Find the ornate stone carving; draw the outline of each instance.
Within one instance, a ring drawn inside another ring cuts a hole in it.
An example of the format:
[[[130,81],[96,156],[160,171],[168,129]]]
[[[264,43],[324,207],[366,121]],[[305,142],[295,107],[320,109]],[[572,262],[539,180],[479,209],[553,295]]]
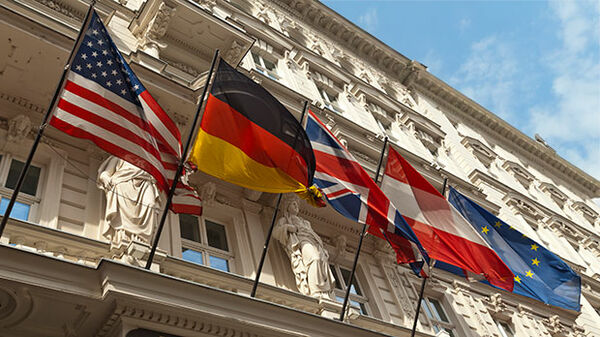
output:
[[[31,121],[28,116],[22,115],[17,115],[8,121],[8,125],[7,140],[11,142],[17,143],[21,143],[28,135],[31,130],[32,126]]]
[[[216,184],[213,182],[206,182],[200,189],[200,194],[202,201],[203,205],[209,206],[214,204],[216,195]]]
[[[34,303],[31,295],[27,289],[22,287],[15,290],[11,289],[6,289],[0,288],[0,326],[4,328],[10,328],[22,322],[30,316],[32,312]]]
[[[566,330],[560,321],[560,317],[558,315],[554,315],[544,320],[543,319],[543,324],[547,329],[551,336],[562,336],[565,334]]]
[[[238,41],[234,40],[231,45],[230,47],[225,54],[224,59],[231,64],[235,64],[238,62],[244,51],[244,45]]]
[[[332,261],[334,261],[341,255],[343,255],[346,250],[347,244],[347,237],[344,235],[339,235],[335,237],[334,237],[333,241],[334,245],[334,249],[330,257]]]
[[[296,284],[299,291],[303,294],[314,297],[319,298],[323,297],[333,299],[333,288],[335,279],[330,269],[328,261],[330,256],[323,246],[322,240],[314,231],[308,221],[298,216],[299,206],[297,196],[287,194],[282,206],[283,215],[278,221],[273,233],[274,238],[278,240],[283,246],[290,259],[292,270],[295,275]]]
[[[166,34],[170,20],[174,16],[176,9],[175,7],[162,1],[158,6],[155,15],[149,23],[146,29],[143,33],[142,39],[140,43],[141,48],[149,54],[158,58],[160,49],[166,48],[166,43],[162,42],[161,39]]]
[[[570,207],[574,209],[574,210],[578,212],[586,218],[589,222],[593,224],[598,218],[598,213],[588,206],[583,202],[579,201],[575,202]]]
[[[446,135],[441,129],[441,126],[424,116],[416,113],[411,110],[405,112],[400,118],[401,123],[405,125],[408,129],[412,131],[415,136],[432,154],[436,154],[442,143],[442,142]]]
[[[508,160],[501,166],[513,175],[524,187],[528,189],[533,181],[535,180],[535,177],[524,168],[524,167],[517,163]]]
[[[485,166],[489,168],[492,162],[497,158],[497,154],[491,149],[480,141],[474,138],[465,136],[461,142],[466,148],[470,150],[477,159]]]
[[[83,16],[82,14],[76,11],[71,7],[60,2],[55,0],[35,0],[39,3],[55,11],[68,17],[73,18],[81,19]]]
[[[522,216],[531,226],[537,229],[540,221],[544,218],[544,214],[536,207],[532,204],[526,201],[518,195],[512,193],[508,193],[504,198],[504,200],[508,206],[512,208],[515,213]]]
[[[158,211],[160,207],[160,193],[153,177],[145,171],[119,158],[111,156],[100,165],[98,172],[98,187],[105,191],[106,199],[105,219],[106,225],[103,231],[103,236],[107,238],[113,246],[118,246],[124,241],[138,241],[144,243],[149,243],[153,233],[158,217]]]
[[[216,6],[217,2],[216,0],[195,0],[200,6],[202,8],[212,13],[213,12],[213,8]]]
[[[542,182],[539,186],[541,190],[547,194],[558,204],[559,204],[562,208],[568,199],[567,195],[560,191],[556,186],[552,184],[547,182]]]

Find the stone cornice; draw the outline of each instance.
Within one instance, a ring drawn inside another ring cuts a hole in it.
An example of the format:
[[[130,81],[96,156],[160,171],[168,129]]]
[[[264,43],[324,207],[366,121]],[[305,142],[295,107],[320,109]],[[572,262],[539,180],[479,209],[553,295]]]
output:
[[[579,187],[580,191],[592,197],[600,197],[600,181],[594,178],[556,154],[556,152],[524,134],[520,131],[488,110],[426,71],[421,71],[417,79],[417,85],[419,90],[451,110],[449,111],[478,125],[483,127],[482,132],[499,141],[504,146],[508,146],[517,153],[522,154],[530,161],[541,167],[548,168],[560,179],[569,180]]]

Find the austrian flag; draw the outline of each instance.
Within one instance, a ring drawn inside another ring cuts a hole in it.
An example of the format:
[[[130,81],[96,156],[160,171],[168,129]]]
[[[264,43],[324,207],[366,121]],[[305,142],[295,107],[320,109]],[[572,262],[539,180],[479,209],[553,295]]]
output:
[[[97,14],[93,11],[89,26],[83,27],[85,34],[72,62],[60,97],[50,123],[54,127],[72,136],[91,140],[103,150],[148,172],[156,181],[159,188],[164,192],[168,191],[173,181],[182,150],[179,130],[175,124],[152,97],[135,75],[118,50]],[[191,187],[179,181],[171,209],[179,213],[201,214],[202,209],[199,198]]]

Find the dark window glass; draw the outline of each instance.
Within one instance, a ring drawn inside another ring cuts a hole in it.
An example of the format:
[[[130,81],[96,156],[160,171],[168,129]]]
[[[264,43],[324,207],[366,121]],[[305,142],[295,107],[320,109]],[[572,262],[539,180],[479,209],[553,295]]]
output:
[[[41,168],[31,165],[28,171],[22,186],[20,192],[35,196],[36,194],[41,171]],[[5,185],[7,188],[14,189],[17,183],[17,181],[24,166],[23,162],[16,160],[12,160],[9,171],[6,183]]]
[[[186,214],[179,214],[179,219],[181,235],[183,238],[197,242],[201,242],[199,228],[198,218],[192,215]]]
[[[228,247],[226,234],[225,227],[221,225],[207,220],[205,221],[208,241],[209,246],[226,251],[228,251]]]
[[[362,294],[359,286],[356,279],[356,275],[354,275],[351,288],[350,291],[353,295],[354,294],[362,296]],[[350,277],[351,271],[343,268],[340,268],[345,283],[347,283]]]
[[[441,305],[438,300],[431,299],[430,301],[434,307],[434,311],[436,312],[436,316],[438,316],[439,320],[445,322],[449,322],[449,321]]]

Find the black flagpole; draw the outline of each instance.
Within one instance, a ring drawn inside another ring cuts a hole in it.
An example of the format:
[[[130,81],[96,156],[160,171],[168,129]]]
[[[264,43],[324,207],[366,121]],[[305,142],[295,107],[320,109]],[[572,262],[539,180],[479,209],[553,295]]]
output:
[[[42,120],[35,139],[18,179],[12,195],[4,215],[0,224],[0,237],[1,237],[11,213],[26,176],[28,170],[30,166],[48,121],[51,115],[59,95],[63,87],[66,77],[75,54],[81,43],[87,26],[88,26],[92,15],[96,0],[92,0],[90,6],[84,19],[83,24],[79,32],[69,56],[65,65],[54,95]]]
[[[269,230],[263,246],[263,249],[257,272],[250,295],[251,297],[255,297],[259,281],[262,271],[266,257],[271,238],[279,208],[283,193],[280,193],[277,201]],[[308,101],[305,101],[302,113],[300,119],[300,124],[302,125],[305,116],[308,109]]]
[[[350,292],[354,278],[359,256],[361,249],[364,237],[367,227],[366,220],[361,232],[357,249],[355,256],[353,265],[349,279],[346,284],[346,291],[339,320],[342,321],[344,320],[345,313],[349,298]],[[382,151],[379,160],[374,180],[376,184],[377,182],[381,167],[383,162],[384,156],[388,142],[388,138],[385,137]]]
[[[430,276],[426,278],[424,277],[422,281],[421,286],[420,292],[418,300],[417,305],[415,316],[411,333],[411,337],[414,337],[416,332],[416,327],[418,320],[419,315],[422,301],[427,280],[431,275],[432,269],[431,269]],[[447,185],[448,178],[444,178],[443,186],[441,194],[444,196]],[[433,268],[434,261],[433,260],[430,267]]]
[[[214,69],[219,54],[219,50],[217,49],[213,57],[205,85],[197,107],[197,111],[194,117],[191,128],[178,165],[177,170],[167,197],[166,203],[160,221],[145,268],[149,270],[152,264],[153,259],[156,252],[159,240],[169,211],[179,178],[183,170],[190,144],[195,135],[194,131],[199,118],[201,121],[201,114],[203,117],[203,112],[202,108],[204,101]]]

